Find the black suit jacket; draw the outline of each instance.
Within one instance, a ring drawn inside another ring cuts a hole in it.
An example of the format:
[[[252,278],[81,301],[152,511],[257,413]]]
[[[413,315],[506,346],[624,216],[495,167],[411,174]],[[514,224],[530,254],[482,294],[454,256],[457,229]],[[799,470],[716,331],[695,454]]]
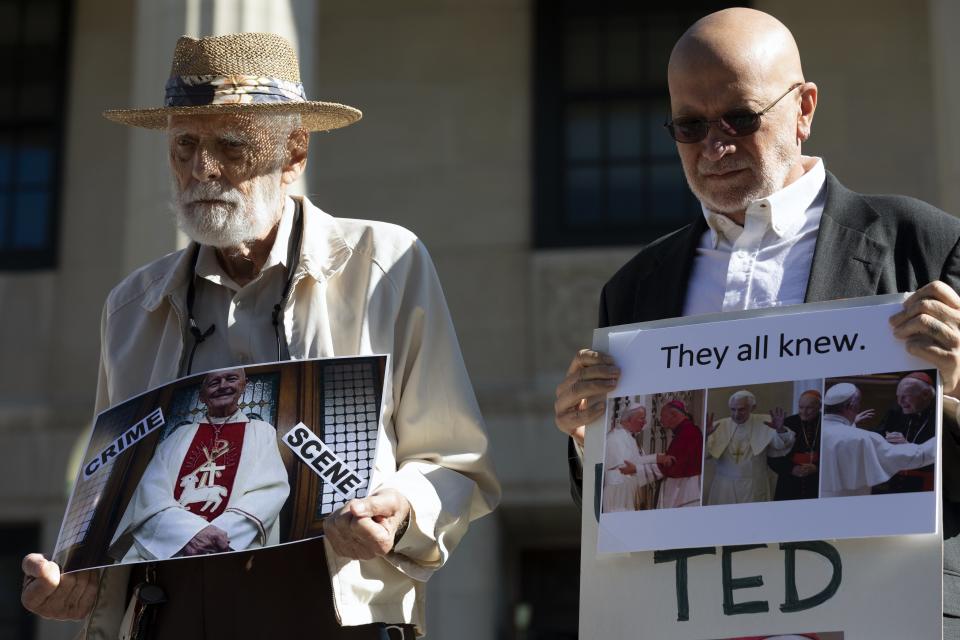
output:
[[[805,300],[811,302],[911,291],[931,281],[941,280],[960,292],[960,220],[920,200],[902,196],[860,194],[847,189],[832,174],[826,173],[826,198],[818,234]],[[682,314],[689,278],[699,241],[708,226],[701,214],[695,221],[645,247],[610,279],[603,288],[600,299],[599,326],[603,327],[676,317]],[[960,534],[960,431],[957,424],[944,424],[943,450],[944,523],[947,538]],[[570,442],[571,489],[575,500],[580,504],[582,488],[582,468]],[[956,564],[960,567],[959,551]]]

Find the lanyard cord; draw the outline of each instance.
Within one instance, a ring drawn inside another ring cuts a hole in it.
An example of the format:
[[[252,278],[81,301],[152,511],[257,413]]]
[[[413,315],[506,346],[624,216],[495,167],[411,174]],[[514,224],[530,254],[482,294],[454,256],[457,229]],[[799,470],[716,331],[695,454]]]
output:
[[[277,349],[277,361],[283,360],[281,333],[281,328],[283,323],[282,314],[291,292],[302,248],[303,222],[302,201],[294,198],[295,210],[291,234],[288,244],[288,253],[287,257],[288,275],[279,301],[274,306],[271,314],[271,318],[275,333]],[[188,285],[186,300],[189,328],[193,341],[188,360],[185,376],[191,375],[194,356],[200,344],[215,332],[215,324],[211,324],[205,331],[201,331],[197,324],[194,315],[195,283],[196,266],[201,245],[197,245],[194,251],[191,264],[191,275]]]

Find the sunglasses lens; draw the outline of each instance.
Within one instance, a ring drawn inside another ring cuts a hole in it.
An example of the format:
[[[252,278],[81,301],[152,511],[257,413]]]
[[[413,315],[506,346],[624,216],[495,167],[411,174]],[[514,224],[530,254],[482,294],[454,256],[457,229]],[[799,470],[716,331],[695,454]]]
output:
[[[724,115],[718,123],[722,131],[729,135],[737,137],[751,134],[758,130],[760,123],[760,115],[755,113],[746,112],[744,113],[733,113]]]
[[[679,142],[684,143],[694,143],[703,140],[706,136],[709,126],[705,120],[695,119],[689,120],[676,120],[672,122],[669,128],[674,139]]]

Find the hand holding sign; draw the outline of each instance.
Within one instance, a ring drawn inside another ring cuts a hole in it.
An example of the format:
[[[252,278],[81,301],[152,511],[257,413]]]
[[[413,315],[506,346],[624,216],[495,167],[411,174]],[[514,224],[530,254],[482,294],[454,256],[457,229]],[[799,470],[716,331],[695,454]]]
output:
[[[558,429],[574,438],[582,447],[584,440],[585,425],[602,416],[605,410],[606,394],[617,385],[620,372],[609,355],[588,349],[581,349],[574,357],[569,367],[565,378],[556,388],[555,422]]]
[[[905,340],[908,352],[936,366],[942,378],[944,394],[956,397],[960,389],[960,295],[950,286],[940,281],[934,281],[920,288],[903,303],[903,310],[890,317],[895,337]]]
[[[352,500],[324,520],[324,532],[331,545],[339,555],[355,559],[366,560],[385,555],[393,549],[398,529],[409,519],[411,508],[409,502],[404,496],[394,489],[383,489],[367,498]]]
[[[41,617],[60,620],[75,620],[85,618],[92,610],[98,591],[98,572],[93,570],[76,572],[62,575],[57,564],[46,559],[40,554],[34,553],[26,556],[21,563],[24,576],[24,583],[21,595],[21,602],[25,608]]]

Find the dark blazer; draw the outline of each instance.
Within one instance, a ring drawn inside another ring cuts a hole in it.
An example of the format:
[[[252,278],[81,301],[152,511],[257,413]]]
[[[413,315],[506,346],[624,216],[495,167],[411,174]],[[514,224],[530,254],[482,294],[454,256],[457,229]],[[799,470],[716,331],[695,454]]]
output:
[[[818,234],[805,301],[810,302],[911,291],[933,280],[941,280],[960,292],[960,220],[922,201],[902,196],[860,194],[845,188],[829,171],[826,176],[826,198]],[[649,244],[617,272],[604,286],[600,296],[599,326],[603,327],[676,317],[682,314],[689,278],[698,244],[707,226],[702,214],[695,221]],[[945,421],[943,445],[944,530],[946,538],[954,538],[956,549],[945,548],[945,565],[948,571],[960,571],[960,499],[960,428]],[[582,468],[570,442],[571,491],[576,501],[580,504],[582,488]],[[953,615],[960,615],[960,579],[953,584],[945,584],[945,607],[953,588]]]

